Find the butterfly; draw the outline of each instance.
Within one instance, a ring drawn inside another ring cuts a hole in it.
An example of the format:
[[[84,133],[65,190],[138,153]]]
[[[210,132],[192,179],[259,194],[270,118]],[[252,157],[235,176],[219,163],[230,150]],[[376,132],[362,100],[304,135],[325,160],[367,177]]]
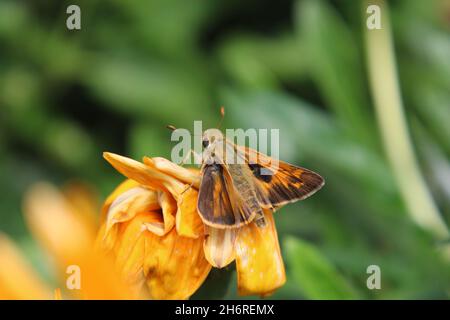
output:
[[[207,129],[202,135],[203,154],[201,169],[201,177],[197,207],[199,214],[206,225],[219,229],[238,228],[253,221],[259,226],[265,226],[263,210],[268,209],[274,211],[283,205],[305,199],[319,190],[324,184],[324,179],[318,174],[310,170],[275,159],[248,147],[237,145],[224,137],[219,129]]]

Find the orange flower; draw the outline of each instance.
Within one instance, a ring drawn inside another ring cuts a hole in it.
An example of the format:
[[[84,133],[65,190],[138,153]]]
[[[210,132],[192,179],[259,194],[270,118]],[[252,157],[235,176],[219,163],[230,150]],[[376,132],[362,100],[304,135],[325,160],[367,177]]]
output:
[[[200,175],[199,170],[183,168],[163,158],[144,158],[143,163],[111,153],[104,153],[105,159],[128,179],[116,188],[106,201],[102,211],[102,225],[97,240],[100,247],[114,257],[118,268],[126,282],[136,287],[136,291],[145,286],[152,299],[187,299],[200,287],[212,267],[222,268],[236,260],[239,294],[244,295],[258,294],[268,295],[285,283],[285,272],[278,241],[274,220],[271,211],[265,211],[266,226],[260,227],[253,223],[237,229],[218,229],[205,225],[197,211],[198,190],[200,183]]]
[[[51,299],[51,291],[40,278],[23,256],[12,240],[11,240],[5,235],[0,233],[0,299]]]

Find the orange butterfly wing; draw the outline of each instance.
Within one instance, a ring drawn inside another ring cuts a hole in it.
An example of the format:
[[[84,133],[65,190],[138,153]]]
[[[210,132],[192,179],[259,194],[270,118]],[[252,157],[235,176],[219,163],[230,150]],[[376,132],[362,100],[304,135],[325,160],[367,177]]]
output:
[[[259,202],[263,208],[277,208],[289,203],[305,199],[321,189],[324,184],[324,179],[318,174],[310,170],[281,161],[276,161],[268,156],[246,147],[237,146],[237,150],[243,153],[248,164],[253,173],[254,178],[253,181],[256,189]]]

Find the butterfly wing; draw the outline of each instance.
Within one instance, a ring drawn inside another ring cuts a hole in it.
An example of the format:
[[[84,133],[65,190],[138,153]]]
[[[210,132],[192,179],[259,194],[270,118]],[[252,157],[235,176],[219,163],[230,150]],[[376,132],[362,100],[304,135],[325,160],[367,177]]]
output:
[[[315,193],[324,185],[324,181],[322,177],[316,173],[307,169],[295,166],[284,162],[280,162],[278,171],[272,175],[262,175],[260,171],[269,169],[259,165],[250,165],[254,175],[255,184],[259,201],[262,206],[266,208],[276,208],[289,203],[305,199]]]
[[[224,165],[218,164],[212,164],[203,166],[202,173],[202,180],[200,185],[197,209],[204,223],[210,226],[218,228],[236,228],[248,223],[254,218],[255,214],[237,192],[234,186],[229,173]]]

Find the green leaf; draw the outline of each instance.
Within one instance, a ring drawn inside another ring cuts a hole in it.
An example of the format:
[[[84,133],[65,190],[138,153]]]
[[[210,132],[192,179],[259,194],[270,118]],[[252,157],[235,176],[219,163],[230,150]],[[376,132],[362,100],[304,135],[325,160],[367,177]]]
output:
[[[131,129],[129,136],[129,141],[128,145],[129,153],[134,159],[142,159],[143,156],[156,157],[163,157],[170,159],[170,150],[174,145],[170,138],[170,132],[161,126],[145,122],[137,122]]]
[[[279,38],[264,37],[253,35],[238,35],[226,41],[219,49],[219,59],[225,70],[240,87],[246,89],[276,89],[282,86],[283,82],[296,81],[305,77],[308,69],[306,60],[297,58],[304,50],[295,36],[290,34],[282,34]]]
[[[298,2],[295,13],[299,39],[308,50],[306,57],[309,63],[312,77],[328,105],[335,113],[343,126],[347,129],[348,133],[356,137],[362,142],[374,146],[375,132],[370,112],[363,70],[362,56],[351,30],[330,4],[319,0],[307,0]]]
[[[346,280],[324,256],[320,252],[316,247],[301,240],[290,237],[285,240],[284,245],[291,274],[307,298],[312,299],[356,299],[357,296],[355,292]]]
[[[334,172],[339,172],[349,177],[354,177],[364,182],[368,189],[376,188],[386,196],[396,195],[392,178],[382,157],[365,145],[359,144],[347,136],[329,115],[301,100],[286,94],[263,91],[246,94],[223,90],[223,100],[227,108],[227,115],[235,121],[235,125],[240,125],[244,128],[264,128],[280,130],[280,158],[286,161],[307,160],[319,161]],[[329,161],[332,154],[333,160]],[[322,169],[319,167],[311,169]]]
[[[202,76],[198,73],[193,74],[189,68],[180,68],[155,60],[148,59],[137,61],[137,58],[129,56],[128,60],[123,58],[105,58],[97,60],[84,76],[84,80],[94,95],[121,113],[141,119],[159,119],[161,123],[167,124],[172,123],[178,127],[192,123],[192,119],[202,119],[207,122],[210,118],[209,108],[212,104]]]

